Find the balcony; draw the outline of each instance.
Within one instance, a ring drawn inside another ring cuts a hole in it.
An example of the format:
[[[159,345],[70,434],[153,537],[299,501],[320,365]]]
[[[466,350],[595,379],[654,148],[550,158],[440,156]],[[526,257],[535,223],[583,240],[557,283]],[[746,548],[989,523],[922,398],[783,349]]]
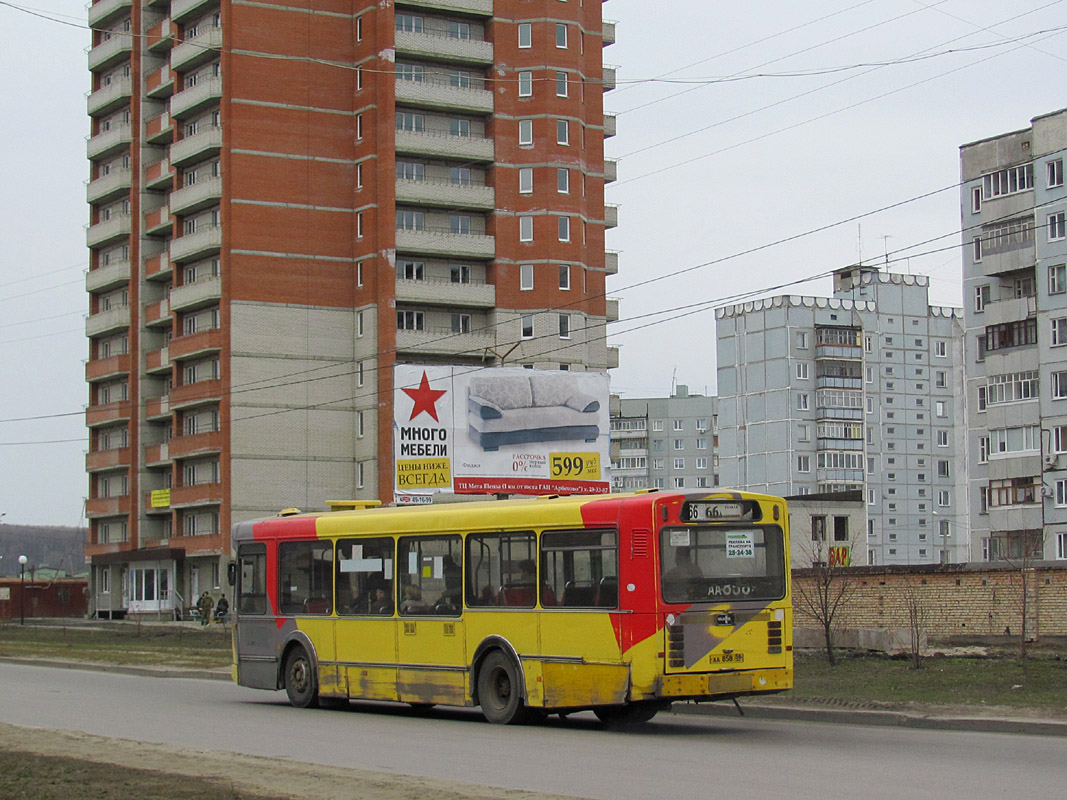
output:
[[[829,407],[824,406],[818,406],[816,410],[816,420],[862,420],[864,417],[863,409],[859,408]]]
[[[169,456],[174,459],[218,453],[222,451],[224,443],[224,436],[222,432],[218,431],[187,435],[173,436],[169,443]]]
[[[605,205],[605,228],[614,228],[618,226],[618,205]]]
[[[181,359],[220,351],[225,344],[227,338],[221,329],[212,329],[191,334],[187,334],[172,338],[169,347],[171,359],[175,361]]]
[[[96,427],[114,422],[127,421],[131,418],[133,404],[128,401],[121,402],[103,403],[89,406],[86,411],[86,426],[91,427]]]
[[[604,164],[604,175],[605,183],[614,182],[618,180],[618,162],[615,160],[605,159]]]
[[[171,414],[169,404],[169,396],[165,395],[164,396],[147,399],[145,405],[145,413],[146,419],[153,421],[165,420],[170,418]]]
[[[174,125],[169,113],[164,112],[161,114],[148,120],[145,125],[145,137],[146,141],[152,144],[162,145],[171,143],[173,139]]]
[[[206,14],[209,10],[219,7],[219,0],[172,0],[171,5],[171,17],[176,22],[183,22]]]
[[[164,19],[148,30],[146,37],[146,50],[159,55],[164,55],[173,47],[177,34],[177,26],[169,19]]]
[[[863,357],[862,351],[859,345],[826,344],[816,343],[815,356],[818,359],[830,359],[852,361],[861,361]]]
[[[223,44],[222,27],[208,27],[202,29],[195,37],[179,41],[171,50],[170,65],[175,72],[188,72],[218,57]]]
[[[988,326],[997,325],[1026,320],[1037,316],[1036,297],[1020,297],[994,301],[985,305],[983,322]]]
[[[219,252],[222,245],[222,230],[221,225],[206,225],[193,232],[187,233],[171,240],[170,249],[170,258],[173,263],[177,264],[203,257]]]
[[[614,298],[606,298],[605,303],[605,316],[606,322],[615,322],[619,320],[619,300]]]
[[[171,97],[169,110],[171,117],[178,119],[196,114],[218,104],[222,96],[222,77],[213,77],[197,81],[196,85],[182,89]]]
[[[133,36],[128,33],[112,33],[109,38],[100,42],[89,50],[88,57],[88,64],[90,71],[101,71],[118,64],[131,56],[133,47]]]
[[[88,315],[85,322],[86,336],[92,337],[127,329],[130,324],[130,309],[127,305],[123,307],[111,309]]]
[[[90,519],[128,514],[130,507],[130,500],[129,496],[106,498],[90,498],[85,501],[85,516]]]
[[[863,484],[864,480],[864,474],[862,469],[855,470],[849,469],[816,469],[816,478],[819,483],[850,483]]]
[[[223,390],[221,380],[215,379],[172,387],[170,394],[170,406],[174,410],[220,400]]]
[[[445,33],[417,32],[397,30],[395,34],[395,48],[397,55],[401,55],[449,62],[491,65],[494,57],[492,43],[483,40],[465,39],[450,36]]]
[[[173,230],[173,223],[168,204],[164,204],[147,212],[145,218],[144,233],[149,236],[170,236]]]
[[[146,167],[144,171],[144,182],[145,188],[154,191],[169,191],[173,183],[173,174],[169,160],[165,158]]]
[[[434,10],[449,12],[458,12],[481,16],[492,16],[493,10],[493,0],[404,0],[404,5],[412,5]]]
[[[849,377],[847,376],[816,376],[816,389],[831,388],[858,390],[862,389],[862,376]]]
[[[613,275],[618,273],[619,263],[619,255],[618,251],[609,251],[605,251],[605,268],[606,274]]]
[[[145,80],[145,94],[149,97],[159,100],[165,100],[173,95],[175,87],[175,74],[167,64],[148,74]]]
[[[113,79],[109,84],[101,86],[89,94],[87,98],[87,113],[91,116],[97,117],[104,116],[113,112],[124,106],[128,106],[132,96],[132,77]]]
[[[149,374],[170,373],[172,366],[169,356],[169,347],[163,347],[156,350],[149,351],[145,353],[145,372]]]
[[[211,277],[197,282],[172,288],[170,295],[170,307],[172,311],[184,311],[204,306],[216,304],[221,298],[222,290],[222,282],[220,277]]]
[[[163,444],[147,446],[145,448],[145,466],[150,467],[168,466],[170,460],[168,444],[164,443]]]
[[[117,287],[129,283],[131,275],[131,265],[129,261],[125,260],[98,267],[90,270],[86,274],[86,292],[98,292]]]
[[[602,43],[604,46],[608,46],[616,42],[616,23],[613,21],[602,21]]]
[[[88,203],[106,203],[128,195],[132,186],[132,171],[127,168],[111,168],[108,173],[91,180],[87,186],[86,195]]]
[[[442,133],[426,131],[407,131],[397,130],[395,137],[395,149],[398,154],[402,153],[430,157],[439,157],[460,159],[466,161],[477,161],[492,162],[494,158],[494,143],[492,138],[454,136]]]
[[[88,7],[88,23],[90,27],[105,27],[121,18],[124,14],[129,15],[132,5],[132,0],[97,0]]]
[[[192,163],[198,162],[219,153],[222,147],[222,127],[210,127],[200,132],[177,140],[171,145],[169,153],[170,160],[173,165],[180,168]]]
[[[617,118],[615,114],[606,114],[604,116],[604,138],[614,137],[617,133]]]
[[[495,193],[493,187],[482,185],[455,183],[447,181],[417,180],[398,179],[396,183],[396,202],[421,205],[442,206],[453,208],[469,208],[491,210],[495,209]]]
[[[191,184],[175,190],[170,194],[169,205],[172,215],[186,215],[218,204],[222,194],[222,180],[220,176],[202,178]]]
[[[398,252],[446,257],[490,259],[495,255],[495,240],[493,236],[474,234],[460,234],[451,232],[449,228],[430,228],[416,231],[403,229],[396,230],[396,248]]]
[[[493,95],[491,91],[482,87],[481,82],[476,83],[473,78],[471,87],[454,86],[448,78],[435,78],[427,77],[422,81],[397,79],[395,92],[396,104],[420,108],[490,114],[493,110]]]
[[[484,282],[456,283],[446,279],[406,280],[398,277],[396,284],[396,302],[401,303],[408,303],[424,305],[438,305],[480,308],[493,308],[496,304],[495,286]]]
[[[86,454],[86,472],[92,472],[131,466],[131,451],[129,447],[125,448],[95,451]]]
[[[619,347],[610,346],[606,348],[606,353],[607,369],[615,369],[619,367],[620,359]]]
[[[87,155],[89,159],[104,159],[110,156],[117,155],[124,150],[128,153],[132,139],[132,128],[130,124],[118,124],[111,126],[110,130],[102,131],[90,137],[87,141]]]
[[[864,440],[860,439],[822,438],[817,438],[817,449],[822,450],[864,450]]]
[[[105,358],[93,359],[86,362],[85,366],[86,382],[94,382],[129,374],[131,366],[131,357],[128,353]]]
[[[489,347],[494,347],[496,343],[494,331],[479,331],[468,333],[455,333],[449,328],[430,328],[423,330],[397,330],[396,347],[398,351],[405,351],[422,355],[462,355],[479,354]]]
[[[151,256],[147,257],[145,261],[145,278],[148,280],[162,280],[166,281],[170,279],[172,275],[172,269],[167,252],[165,251]]]
[[[169,308],[169,300],[165,298],[159,302],[147,304],[145,307],[144,323],[146,327],[168,327],[172,324],[172,319]]]
[[[617,68],[604,65],[603,70],[603,87],[604,91],[609,91],[615,89],[617,85]]]
[[[213,484],[202,484],[191,486],[175,487],[171,489],[171,508],[219,505],[223,502],[221,483]],[[195,536],[197,543],[202,540],[212,538],[205,536]]]
[[[86,235],[87,247],[96,247],[115,242],[128,238],[132,228],[132,217],[128,214],[113,214],[110,219],[98,222],[89,226]]]

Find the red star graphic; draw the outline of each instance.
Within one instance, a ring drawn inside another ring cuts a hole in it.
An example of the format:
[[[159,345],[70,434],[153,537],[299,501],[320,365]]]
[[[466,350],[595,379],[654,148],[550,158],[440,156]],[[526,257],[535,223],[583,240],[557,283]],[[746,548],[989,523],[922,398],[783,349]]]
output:
[[[404,388],[401,390],[415,402],[409,420],[414,420],[417,415],[426,411],[435,421],[440,422],[435,405],[437,400],[446,393],[446,390],[434,390],[430,388],[426,372],[424,370],[419,387],[415,389]]]

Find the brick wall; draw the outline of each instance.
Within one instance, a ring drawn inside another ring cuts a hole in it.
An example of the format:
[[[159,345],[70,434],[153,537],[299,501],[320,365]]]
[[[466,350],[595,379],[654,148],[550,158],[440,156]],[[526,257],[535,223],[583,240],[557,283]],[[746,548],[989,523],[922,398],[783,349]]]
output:
[[[1016,635],[1020,632],[1022,609],[1022,582],[1019,568],[961,565],[934,565],[907,567],[851,568],[841,572],[855,589],[840,613],[840,621],[843,628],[874,628],[907,627],[909,623],[906,599],[913,592],[928,612],[924,626],[931,637]],[[1026,572],[1028,632],[1036,636],[1067,636],[1067,565],[1042,565]],[[794,571],[794,622],[799,627],[815,627],[816,623],[797,601],[800,586],[813,582],[813,571],[803,569]]]

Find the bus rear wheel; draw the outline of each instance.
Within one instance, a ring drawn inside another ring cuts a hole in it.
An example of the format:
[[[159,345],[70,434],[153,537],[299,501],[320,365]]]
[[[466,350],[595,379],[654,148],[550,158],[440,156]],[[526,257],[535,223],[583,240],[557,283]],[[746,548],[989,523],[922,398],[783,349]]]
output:
[[[478,697],[483,716],[487,721],[497,724],[520,724],[525,721],[527,716],[521,690],[521,676],[511,659],[501,651],[497,650],[486,656],[478,673]]]
[[[605,725],[612,726],[646,723],[652,720],[663,707],[659,704],[651,702],[636,702],[621,706],[610,706],[594,708],[594,713]]]
[[[318,694],[317,683],[312,662],[305,649],[299,645],[290,650],[286,657],[284,668],[284,685],[289,701],[292,706],[300,708],[313,708],[318,706]]]

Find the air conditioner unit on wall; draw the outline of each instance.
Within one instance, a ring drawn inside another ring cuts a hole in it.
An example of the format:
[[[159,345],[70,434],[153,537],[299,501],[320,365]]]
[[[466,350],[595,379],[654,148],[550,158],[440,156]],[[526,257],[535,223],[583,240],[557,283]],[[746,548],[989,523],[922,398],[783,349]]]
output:
[[[1055,467],[1057,463],[1058,457],[1056,454],[1045,454],[1043,458],[1045,467],[1050,468]]]

